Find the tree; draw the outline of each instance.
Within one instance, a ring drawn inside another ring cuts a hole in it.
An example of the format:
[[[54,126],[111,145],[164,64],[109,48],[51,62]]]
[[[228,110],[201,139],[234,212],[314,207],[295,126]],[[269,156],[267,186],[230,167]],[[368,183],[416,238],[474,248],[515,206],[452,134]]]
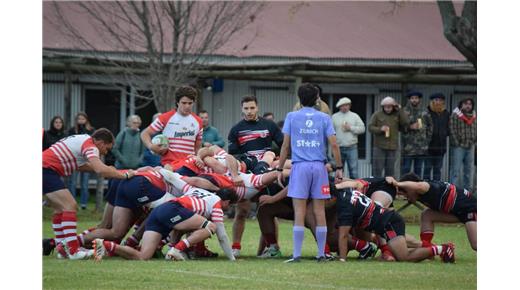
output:
[[[44,15],[45,21],[56,29],[77,49],[92,52],[89,58],[106,67],[105,79],[110,79],[113,84],[127,88],[139,98],[146,100],[145,105],[153,101],[159,111],[169,110],[174,102],[174,91],[180,85],[194,80],[192,72],[207,65],[207,56],[213,54],[240,30],[255,20],[257,14],[264,8],[265,4],[259,2],[239,1],[164,1],[160,2],[154,1],[104,2],[92,1],[90,2],[52,2],[52,15]],[[87,18],[88,24],[77,21],[72,15],[84,14]],[[95,31],[97,39],[94,41],[87,31]],[[148,90],[152,92],[151,96],[138,92]],[[104,50],[105,46],[117,52]],[[85,29],[84,25],[90,25],[89,29]]]
[[[477,67],[477,1],[471,1],[465,0],[461,16],[456,15],[456,12],[452,1],[437,1],[440,12],[442,18],[444,35],[448,41],[464,55],[468,61],[472,63],[476,70]]]

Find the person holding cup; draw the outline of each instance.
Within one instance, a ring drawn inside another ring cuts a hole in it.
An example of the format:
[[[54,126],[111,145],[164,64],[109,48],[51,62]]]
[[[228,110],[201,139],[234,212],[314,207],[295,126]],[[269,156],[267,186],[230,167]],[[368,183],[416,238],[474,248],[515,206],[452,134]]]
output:
[[[374,141],[372,161],[372,176],[377,177],[394,176],[394,170],[396,158],[396,153],[398,149],[398,136],[399,131],[404,131],[409,125],[409,118],[400,108],[394,98],[387,96],[381,102],[381,110],[374,113],[371,117],[369,124],[369,130],[373,135]]]

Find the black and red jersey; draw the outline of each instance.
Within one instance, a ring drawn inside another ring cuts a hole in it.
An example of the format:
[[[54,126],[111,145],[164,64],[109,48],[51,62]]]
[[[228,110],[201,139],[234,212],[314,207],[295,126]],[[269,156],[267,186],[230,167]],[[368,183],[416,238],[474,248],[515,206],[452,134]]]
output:
[[[471,194],[468,190],[462,188],[458,188],[451,183],[439,181],[427,181],[430,187],[428,191],[424,194],[419,196],[418,200],[429,208],[444,213],[455,213],[460,205],[469,203],[474,205],[476,213],[476,197]]]
[[[396,193],[396,188],[390,184],[386,182],[386,178],[362,178],[361,179],[355,179],[363,184],[363,188],[361,192],[370,198],[372,194],[376,191],[384,191],[391,195],[392,199],[395,199]]]
[[[231,128],[228,137],[229,144],[228,149],[229,154],[245,154],[257,157],[259,161],[265,152],[273,149],[271,148],[273,140],[280,148],[283,142],[283,135],[280,129],[276,125],[275,123],[269,120],[259,117],[256,121],[250,121],[242,120]]]
[[[350,189],[345,189],[338,192],[337,200],[337,204],[338,226],[350,226],[355,227],[369,231],[375,231],[385,225],[387,221],[392,215],[392,211],[386,210],[372,201],[369,197],[358,191]]]

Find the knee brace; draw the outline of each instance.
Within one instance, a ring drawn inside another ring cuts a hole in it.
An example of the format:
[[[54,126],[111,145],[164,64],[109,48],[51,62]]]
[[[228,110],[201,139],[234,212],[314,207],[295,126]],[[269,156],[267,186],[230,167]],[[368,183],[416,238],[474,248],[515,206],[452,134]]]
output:
[[[212,225],[212,222],[208,220],[206,220],[201,224],[200,229],[206,229],[210,234],[210,239],[211,237],[211,236],[215,234],[215,232],[211,229],[210,225]]]

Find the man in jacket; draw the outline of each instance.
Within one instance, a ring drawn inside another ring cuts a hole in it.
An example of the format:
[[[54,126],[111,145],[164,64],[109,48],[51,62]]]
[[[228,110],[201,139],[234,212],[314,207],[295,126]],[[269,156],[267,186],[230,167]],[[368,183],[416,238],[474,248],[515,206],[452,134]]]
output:
[[[428,149],[428,155],[424,173],[426,179],[430,178],[430,173],[433,169],[433,175],[432,180],[441,180],[441,172],[444,156],[447,150],[447,138],[449,135],[449,121],[450,115],[445,106],[445,101],[446,97],[441,93],[435,93],[430,96],[430,103],[428,109],[429,114],[432,120],[432,135]]]
[[[374,135],[373,162],[372,175],[375,177],[394,176],[394,170],[396,158],[396,154],[398,147],[398,135],[399,131],[403,131],[409,124],[409,120],[405,113],[401,110],[395,100],[391,97],[387,96],[382,100],[381,105],[382,109],[372,115],[369,125],[369,131]],[[383,168],[385,172],[383,176]]]

